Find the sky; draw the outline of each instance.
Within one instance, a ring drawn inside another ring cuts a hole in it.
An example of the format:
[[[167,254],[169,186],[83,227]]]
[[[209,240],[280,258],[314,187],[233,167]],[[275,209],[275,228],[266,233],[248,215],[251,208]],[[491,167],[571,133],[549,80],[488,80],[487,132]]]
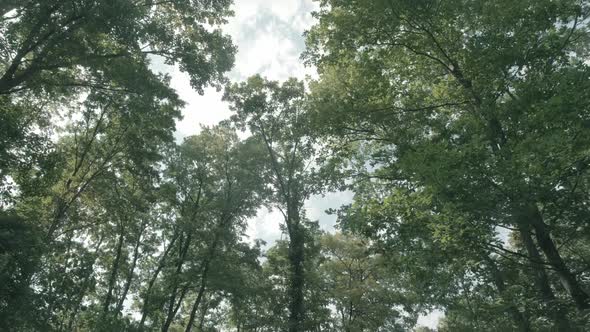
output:
[[[318,6],[310,0],[236,0],[233,9],[235,14],[223,28],[224,32],[230,35],[238,50],[234,68],[229,74],[229,78],[235,82],[242,81],[255,74],[261,74],[269,79],[282,81],[290,77],[304,78],[317,75],[313,68],[305,67],[300,59],[300,54],[305,48],[303,34],[315,22],[311,14]],[[201,126],[212,126],[232,115],[227,104],[222,101],[222,92],[211,88],[206,88],[204,94],[200,95],[190,87],[188,76],[174,67],[165,69],[171,76],[171,85],[187,104],[183,111],[183,119],[177,123],[176,137],[179,141],[184,137],[198,133]],[[337,208],[352,201],[352,192],[339,192],[313,197],[305,202],[306,216],[312,220],[318,220],[322,229],[329,232],[334,231],[336,217],[325,213],[328,208]],[[259,211],[258,215],[249,222],[247,234],[251,239],[262,239],[269,245],[281,237],[280,225],[282,217],[279,211],[269,211],[264,208]],[[441,313],[436,311],[419,317],[418,324],[435,328]],[[154,63],[156,67],[163,68],[162,64]]]

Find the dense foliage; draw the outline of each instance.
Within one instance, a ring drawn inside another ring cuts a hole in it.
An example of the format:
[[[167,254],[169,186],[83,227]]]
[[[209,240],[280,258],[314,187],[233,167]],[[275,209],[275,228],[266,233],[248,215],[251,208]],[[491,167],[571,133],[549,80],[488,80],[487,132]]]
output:
[[[317,79],[271,81],[257,75],[243,82],[230,82],[225,75],[233,66],[236,48],[220,28],[232,14],[230,0],[11,0],[0,2],[0,330],[15,331],[365,331],[429,331],[415,325],[419,316],[437,309],[444,313],[437,331],[584,331],[590,328],[590,3],[585,0],[419,0],[320,0],[315,24],[306,34],[307,48],[302,60],[319,70]],[[233,117],[177,142],[174,136],[184,103],[169,85],[170,77],[153,69],[154,59],[179,68],[189,76],[191,87],[201,94],[207,86],[222,88]],[[337,209],[338,232],[327,233],[304,213],[307,200],[334,190],[350,190],[354,201]],[[263,208],[279,211],[284,238],[271,244],[245,236],[249,222]]]

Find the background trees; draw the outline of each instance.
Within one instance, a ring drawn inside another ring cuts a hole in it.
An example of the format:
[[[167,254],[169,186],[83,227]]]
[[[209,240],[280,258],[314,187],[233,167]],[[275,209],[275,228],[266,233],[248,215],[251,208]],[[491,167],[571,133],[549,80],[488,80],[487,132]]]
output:
[[[131,299],[141,289],[142,275],[151,268],[149,255],[158,253],[162,244],[166,245],[169,228],[165,221],[175,220],[174,206],[166,205],[162,189],[162,173],[164,157],[172,153],[174,126],[183,103],[168,85],[169,78],[149,69],[150,60],[155,56],[163,57],[168,64],[176,64],[190,76],[192,87],[201,92],[206,85],[222,85],[226,80],[223,74],[231,68],[235,50],[228,37],[222,34],[218,27],[230,13],[229,2],[77,1],[23,1],[7,3],[1,7],[0,82],[2,131],[0,148],[3,214],[15,222],[4,222],[3,261],[2,277],[11,280],[19,277],[22,285],[9,286],[10,292],[22,292],[23,297],[6,297],[2,312],[11,329],[19,330],[69,330],[73,329],[118,330],[130,328],[128,310],[132,305]],[[28,233],[31,240],[21,240],[10,245],[12,235]],[[17,258],[27,251],[26,269],[18,268]]]
[[[535,281],[537,295],[523,295],[523,299],[535,296],[543,302],[539,309],[561,330],[574,329],[552,313],[574,306],[582,316],[588,306],[586,275],[566,253],[568,244],[585,227],[564,215],[575,212],[565,207],[586,201],[580,181],[588,175],[586,168],[587,130],[584,123],[588,111],[585,93],[577,89],[589,81],[576,79],[587,74],[587,25],[581,22],[587,17],[588,7],[585,2],[484,3],[479,1],[445,2],[376,1],[372,2],[323,1],[317,16],[320,22],[308,33],[307,61],[319,67],[320,79],[312,85],[313,109],[327,134],[350,146],[343,152],[358,151],[356,158],[371,166],[360,170],[356,180],[364,195],[357,195],[352,208],[342,213],[374,236],[388,242],[403,240],[402,226],[416,228],[409,240],[419,250],[430,250],[430,241],[422,243],[421,237],[431,232],[435,246],[459,244],[465,248],[451,253],[449,259],[456,260],[462,252],[474,252],[470,259],[457,265],[457,269],[469,268],[471,262],[485,268],[488,281],[502,294],[503,268],[494,265],[518,261],[524,274]],[[504,228],[517,233],[523,253],[516,252],[497,232]],[[517,300],[517,310],[512,317],[521,330],[531,329],[525,319],[528,308]],[[483,294],[478,285],[485,281],[475,275],[455,275],[472,281],[466,292]],[[398,212],[385,210],[407,199]],[[378,190],[362,182],[380,183]]]
[[[399,331],[413,329],[419,314],[438,309],[445,312],[439,331],[580,331],[588,329],[589,289],[589,112],[588,24],[590,5],[585,1],[423,1],[389,0],[365,1],[321,0],[316,24],[307,34],[305,61],[319,70],[317,80],[275,82],[256,75],[241,83],[230,83],[224,75],[232,66],[235,48],[219,28],[231,13],[229,1],[4,1],[0,7],[0,319],[5,329],[19,331],[197,331]],[[205,86],[223,87],[233,117],[177,143],[173,134],[184,103],[169,85],[170,78],[150,66],[155,58],[188,74],[192,88],[202,93]],[[304,214],[306,199],[337,187],[353,191],[354,201],[337,210],[339,232],[327,234]],[[284,238],[270,245],[245,237],[247,223],[262,206],[279,210]]]
[[[415,324],[416,316],[414,311],[416,303],[411,303],[411,297],[404,293],[404,289],[399,288],[399,278],[381,255],[372,252],[367,239],[337,233],[324,235],[321,240],[324,259],[320,266],[323,272],[329,301],[335,307],[334,318],[337,322],[336,329],[343,331],[404,331]]]
[[[228,37],[223,35],[218,28],[229,14],[229,1],[198,2],[190,1],[148,1],[11,1],[2,7],[0,51],[2,55],[0,63],[0,89],[3,126],[0,149],[3,186],[10,185],[8,170],[30,169],[35,165],[44,170],[51,164],[46,154],[52,148],[44,142],[51,134],[51,123],[64,107],[71,111],[71,106],[88,95],[103,95],[102,100],[87,98],[98,107],[114,106],[107,96],[135,96],[143,102],[142,111],[151,110],[150,101],[177,110],[182,105],[168,85],[169,77],[152,72],[148,67],[151,57],[160,56],[169,64],[176,64],[191,77],[191,86],[201,92],[204,86],[225,83],[224,73],[231,68],[235,51]],[[172,113],[168,123],[179,115]]]

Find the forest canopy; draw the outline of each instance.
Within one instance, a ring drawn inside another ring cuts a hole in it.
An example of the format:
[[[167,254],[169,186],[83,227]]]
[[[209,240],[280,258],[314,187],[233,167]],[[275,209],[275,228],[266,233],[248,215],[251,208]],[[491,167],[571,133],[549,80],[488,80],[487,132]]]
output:
[[[215,331],[264,332],[340,331],[351,332],[417,331],[587,331],[590,327],[590,2],[584,0],[316,0],[313,25],[304,33],[305,49],[299,61],[318,72],[313,76],[275,80],[257,74],[241,81],[231,75],[239,49],[224,28],[239,8],[230,0],[7,0],[0,2],[0,331]],[[167,73],[154,69],[160,62],[186,75],[191,89],[202,95],[210,88],[220,90],[231,116],[215,125],[195,128],[195,134],[178,139],[177,124],[188,109]],[[306,202],[337,191],[351,192],[352,200],[326,212],[336,217],[336,231],[328,232],[306,212]],[[248,226],[265,209],[278,212],[274,221],[284,236],[270,244],[247,235]],[[418,324],[418,318],[436,310],[443,314],[435,330]]]

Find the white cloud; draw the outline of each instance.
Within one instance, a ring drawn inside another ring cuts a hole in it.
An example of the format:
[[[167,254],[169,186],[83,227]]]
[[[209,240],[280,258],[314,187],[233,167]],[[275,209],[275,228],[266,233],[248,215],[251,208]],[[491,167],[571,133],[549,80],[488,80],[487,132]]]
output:
[[[418,320],[417,321],[417,326],[424,326],[428,327],[432,329],[436,329],[438,324],[440,320],[444,315],[443,311],[438,310],[434,310],[428,313],[429,314],[419,316]]]
[[[303,32],[310,27],[313,22],[311,11],[317,5],[309,0],[286,0],[278,1],[256,0],[243,0],[237,2],[234,9],[236,14],[223,29],[231,35],[234,42],[238,47],[238,54],[236,60],[236,66],[231,75],[238,79],[243,79],[254,74],[259,73],[271,79],[283,80],[291,76],[303,78],[307,74],[313,74],[313,70],[304,67],[298,57],[303,50]]]
[[[280,0],[276,1],[258,0],[237,0],[234,6],[235,16],[229,19],[223,30],[231,36],[238,49],[235,66],[230,76],[235,80],[243,80],[252,75],[259,74],[274,80],[284,80],[292,76],[303,78],[307,75],[315,75],[315,69],[304,67],[299,57],[303,49],[303,32],[314,22],[310,12],[315,8],[316,4],[309,0]],[[160,59],[152,58],[152,67],[158,71],[168,73],[172,76],[171,85],[187,104],[183,112],[183,119],[177,123],[177,131],[176,135],[178,139],[198,133],[201,125],[211,126],[230,116],[229,108],[221,99],[223,94],[212,88],[205,89],[205,94],[201,96],[191,88],[187,75],[174,68],[164,65]]]
[[[282,234],[280,227],[284,219],[281,213],[276,210],[270,211],[265,208],[260,208],[256,217],[249,221],[246,233],[250,240],[261,239],[267,242],[267,246],[271,246],[275,241],[281,238]]]
[[[307,217],[311,220],[318,220],[321,229],[327,232],[334,232],[336,223],[336,215],[328,215],[325,211],[329,209],[337,209],[343,205],[351,202],[353,197],[353,193],[349,191],[345,191],[343,192],[331,192],[324,195],[315,195],[311,197],[305,203],[304,209],[305,208]]]
[[[247,77],[259,73],[272,79],[285,79],[290,76],[296,74],[294,69],[298,66],[298,53],[292,41],[286,38],[273,34],[271,29],[265,29],[264,33],[239,53],[240,57],[236,64],[236,69],[240,77]]]
[[[290,0],[292,1],[266,1],[263,3],[268,3],[272,12],[283,21],[289,21],[297,14],[300,7],[302,1]]]
[[[296,16],[306,14],[307,8],[315,5],[312,1],[302,0],[277,0],[273,1],[265,0],[237,0],[234,6],[235,16],[238,20],[255,15],[263,11],[270,11],[273,15],[282,20],[288,22]]]
[[[181,138],[199,133],[201,126],[212,126],[229,117],[231,113],[227,104],[222,101],[223,91],[218,91],[214,88],[208,88],[204,89],[204,94],[200,95],[190,87],[189,76],[176,70],[172,76],[171,85],[179,95],[181,99],[185,101],[186,105],[182,112],[183,119],[176,123],[177,137]]]

